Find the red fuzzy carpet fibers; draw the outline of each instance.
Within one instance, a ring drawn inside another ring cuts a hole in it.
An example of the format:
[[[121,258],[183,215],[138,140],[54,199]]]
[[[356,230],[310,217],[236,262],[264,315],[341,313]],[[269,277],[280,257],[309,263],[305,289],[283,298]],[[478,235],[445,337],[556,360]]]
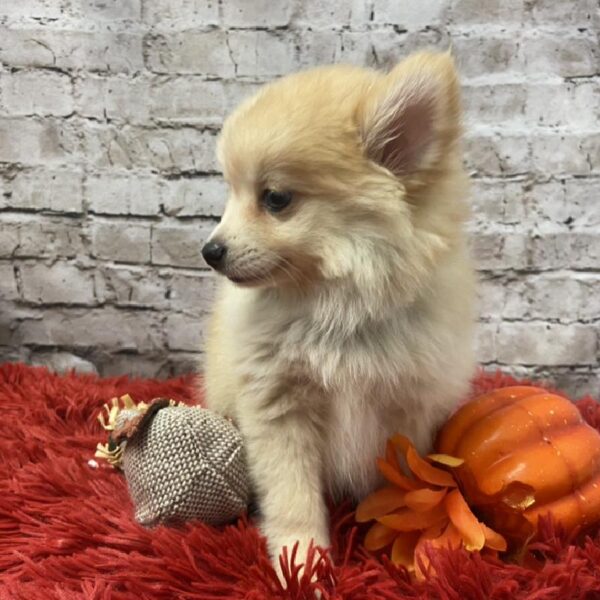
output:
[[[105,437],[95,418],[100,408],[111,397],[129,392],[137,402],[161,395],[190,402],[194,383],[190,377],[163,381],[108,379],[77,375],[56,376],[43,369],[7,364],[0,367],[0,600],[99,599],[174,599],[181,600],[226,598],[256,600],[287,598],[314,598],[317,587],[324,599],[368,599],[477,600],[526,598],[531,600],[600,598],[600,537],[596,532],[574,543],[546,522],[542,528],[541,539],[519,564],[508,564],[459,551],[438,551],[431,556],[436,575],[421,583],[412,583],[406,572],[390,565],[385,556],[374,558],[360,548],[364,529],[355,529],[349,506],[332,508],[333,560],[316,553],[301,579],[294,568],[288,570],[289,590],[283,591],[268,561],[263,540],[247,518],[220,530],[197,523],[178,528],[145,529],[135,524],[125,482],[120,473],[103,466],[94,470],[88,464],[97,443]],[[475,381],[475,392],[514,383],[508,376],[481,376]],[[578,405],[591,425],[600,428],[600,409],[589,398]]]

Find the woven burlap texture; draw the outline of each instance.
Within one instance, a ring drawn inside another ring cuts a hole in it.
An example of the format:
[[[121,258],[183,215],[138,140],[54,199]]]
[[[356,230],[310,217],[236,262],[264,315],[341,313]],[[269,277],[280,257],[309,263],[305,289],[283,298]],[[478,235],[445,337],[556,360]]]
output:
[[[123,469],[134,504],[136,521],[146,526],[175,521],[185,521],[197,519],[214,526],[230,521],[240,515],[248,505],[249,490],[244,449],[240,433],[227,419],[201,407],[171,406],[160,409],[150,421],[127,442],[123,454]],[[130,417],[129,411],[122,411],[121,420]]]

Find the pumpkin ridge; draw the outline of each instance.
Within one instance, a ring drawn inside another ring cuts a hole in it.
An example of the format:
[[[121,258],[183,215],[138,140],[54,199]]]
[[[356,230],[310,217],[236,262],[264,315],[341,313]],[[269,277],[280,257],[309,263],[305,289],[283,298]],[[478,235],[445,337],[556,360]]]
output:
[[[529,422],[534,430],[537,430],[539,440],[543,440],[548,429],[543,423],[522,404],[520,402],[526,403],[532,398],[550,395],[546,392],[541,393],[536,393],[531,396],[519,397],[515,398],[510,404],[499,405],[467,429],[461,440],[455,448],[455,456],[463,457],[466,456],[465,441],[469,439],[469,434],[473,434],[476,425],[481,428],[492,420],[498,419],[500,413],[510,414],[511,411],[515,410],[525,413]],[[583,422],[582,416],[578,413],[576,422],[572,423],[567,423],[558,427],[552,427],[551,432],[559,431],[568,427],[573,427]],[[510,451],[488,465],[491,467],[497,462],[507,456],[512,455],[513,451]],[[537,440],[522,441],[521,443],[528,446]],[[483,447],[480,444],[478,451]]]
[[[593,468],[591,469],[588,477],[577,482],[577,474],[579,470],[574,466],[556,446],[552,440],[547,441],[567,468],[572,487],[572,494],[576,497],[579,506],[580,504],[580,499],[577,493],[579,489],[589,484],[589,483],[593,478],[598,476],[600,467],[600,454],[597,453],[595,457],[593,457]],[[567,424],[560,430],[553,431],[553,437],[560,437],[556,434],[562,430],[567,429]],[[581,425],[584,429],[591,426],[582,421]]]
[[[547,392],[543,388],[519,385],[512,385],[489,391],[477,398],[461,406],[450,418],[447,424],[438,434],[436,442],[436,447],[439,452],[455,456],[458,443],[462,438],[467,437],[472,428],[481,420],[492,414],[498,409],[514,402],[530,393],[535,394]],[[479,413],[479,408],[493,402],[499,403],[486,412]],[[463,425],[465,418],[468,422]],[[474,410],[469,409],[472,405]],[[505,394],[509,394],[508,399]],[[513,398],[512,394],[516,394]]]
[[[596,504],[596,515],[593,511],[595,507],[591,504],[586,504],[583,500],[587,499],[593,493],[592,489],[596,490],[597,496],[600,496],[600,473],[596,472],[591,478],[573,490],[573,492],[566,497],[560,497],[551,502],[546,503],[540,506],[533,506],[522,514],[535,526],[537,522],[536,518],[549,513],[553,514],[555,518],[571,529],[577,525],[585,526],[591,524],[588,520],[595,521],[600,517],[600,512]],[[572,510],[569,510],[569,502],[574,503],[579,514],[578,518],[574,515]],[[569,519],[574,520],[574,522],[569,522]],[[591,508],[592,512],[586,509]],[[590,493],[583,494],[584,491]]]
[[[566,459],[564,453],[554,444],[552,438],[556,439],[561,438],[560,433],[564,433],[569,429],[577,428],[586,430],[590,427],[584,422],[576,424],[564,426],[552,431],[552,437],[545,436],[524,443],[518,447],[518,452],[512,451],[505,454],[487,466],[476,479],[477,486],[480,487],[479,480],[485,481],[493,470],[501,467],[501,463],[510,459],[516,455],[529,453],[533,447],[545,444],[550,446],[553,452],[553,457],[563,465],[569,480],[570,485],[570,489],[569,493],[575,493],[576,489],[589,483],[600,471],[600,451],[596,452],[592,465],[587,476],[579,481],[577,481],[577,474],[581,472],[581,468],[577,469]],[[564,492],[555,491],[555,493],[544,500],[541,506],[551,503],[564,496]],[[503,487],[497,489],[484,492],[488,495],[494,495],[501,492]],[[522,481],[522,483],[533,486],[539,493],[540,489],[536,485]],[[538,500],[536,496],[536,507]]]
[[[481,422],[488,419],[488,417],[494,415],[499,411],[513,406],[514,402],[516,402],[519,398],[515,398],[509,405],[500,403],[482,417],[469,424],[465,430],[463,430],[461,437],[457,445],[451,451],[443,452],[455,456],[461,456],[458,452],[462,440],[468,438],[469,436],[476,427],[480,426]]]

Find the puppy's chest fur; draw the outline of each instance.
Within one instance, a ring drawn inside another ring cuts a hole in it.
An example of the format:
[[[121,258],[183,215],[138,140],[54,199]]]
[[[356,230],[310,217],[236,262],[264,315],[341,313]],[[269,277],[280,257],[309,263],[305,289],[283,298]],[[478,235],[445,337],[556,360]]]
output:
[[[432,428],[446,416],[455,399],[452,393],[439,396],[437,387],[441,366],[438,359],[441,349],[432,343],[430,316],[422,314],[424,308],[417,306],[411,309],[400,308],[381,321],[358,320],[349,325],[342,303],[326,318],[305,307],[282,306],[275,300],[258,299],[255,294],[233,291],[225,299],[224,311],[228,332],[237,331],[234,358],[230,363],[247,389],[235,397],[233,412],[241,416],[247,411],[264,413],[261,418],[282,418],[292,420],[301,416],[313,420],[321,432],[323,479],[330,491],[336,495],[348,494],[361,498],[378,484],[374,458],[382,453],[386,439],[395,432],[407,433],[422,450],[430,444]],[[289,390],[282,397],[278,396],[282,387]],[[270,397],[273,401],[260,403],[261,398]]]

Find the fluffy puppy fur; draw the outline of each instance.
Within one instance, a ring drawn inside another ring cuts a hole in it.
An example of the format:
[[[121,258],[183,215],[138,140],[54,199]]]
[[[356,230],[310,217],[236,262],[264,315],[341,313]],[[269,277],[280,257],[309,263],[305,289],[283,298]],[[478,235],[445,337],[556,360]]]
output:
[[[225,121],[217,151],[230,192],[224,215],[209,241],[225,245],[227,253],[218,268],[224,276],[209,328],[205,369],[206,400],[210,408],[235,418],[247,442],[248,460],[272,556],[299,540],[302,552],[312,540],[325,547],[329,542],[324,494],[363,496],[379,484],[374,459],[383,452],[386,438],[397,431],[408,435],[423,452],[431,445],[433,434],[465,394],[474,368],[472,349],[474,279],[464,237],[466,181],[459,152],[460,114],[459,85],[450,54],[422,53],[411,56],[387,74],[348,66],[331,66],[293,74],[267,85]],[[271,210],[268,189],[292,200],[283,209]]]

